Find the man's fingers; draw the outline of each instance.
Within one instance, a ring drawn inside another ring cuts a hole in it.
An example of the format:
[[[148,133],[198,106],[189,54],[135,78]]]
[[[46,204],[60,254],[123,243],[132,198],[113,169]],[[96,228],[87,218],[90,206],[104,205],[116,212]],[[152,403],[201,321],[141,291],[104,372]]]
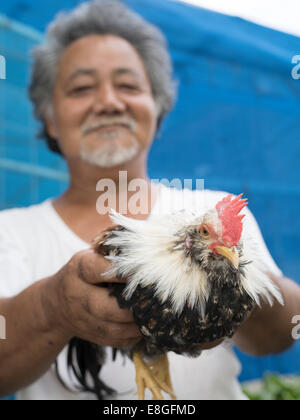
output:
[[[121,309],[115,297],[109,295],[109,289],[100,287],[95,287],[93,291],[89,294],[88,298],[88,302],[89,312],[94,316],[99,316],[103,321],[119,323],[125,324],[134,322],[132,314],[128,309]]]
[[[100,328],[99,326],[99,331],[101,331],[105,333],[105,334],[120,340],[137,339],[142,337],[142,335],[135,323],[127,323],[123,324],[110,322],[102,322]]]
[[[81,279],[87,283],[92,284],[96,284],[110,282],[117,282],[121,283],[125,281],[114,277],[103,275],[112,268],[111,263],[104,257],[98,254],[92,249],[88,249],[77,254],[77,269],[78,275]]]
[[[106,346],[112,347],[116,349],[130,347],[136,344],[140,341],[140,338],[129,338],[127,339],[122,340],[118,339],[109,339],[111,340],[107,341]],[[98,341],[100,340],[97,338],[91,338],[87,341],[90,341],[101,346],[103,346],[102,340]]]

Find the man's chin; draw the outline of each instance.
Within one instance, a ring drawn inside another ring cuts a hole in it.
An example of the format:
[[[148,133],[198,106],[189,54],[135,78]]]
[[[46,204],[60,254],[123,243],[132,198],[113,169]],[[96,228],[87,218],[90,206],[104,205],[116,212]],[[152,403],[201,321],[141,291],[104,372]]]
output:
[[[105,169],[117,167],[125,164],[129,162],[134,159],[137,155],[140,149],[132,148],[133,149],[128,149],[121,151],[111,153],[100,151],[93,151],[81,150],[81,159],[85,162],[94,166],[101,168],[107,168]]]
[[[134,159],[138,154],[140,150],[140,145],[137,139],[133,135],[130,139],[126,139],[124,142],[119,139],[113,139],[106,141],[102,144],[87,141],[83,139],[80,146],[80,154],[83,161],[92,165],[96,166],[100,168],[113,168],[127,163]]]

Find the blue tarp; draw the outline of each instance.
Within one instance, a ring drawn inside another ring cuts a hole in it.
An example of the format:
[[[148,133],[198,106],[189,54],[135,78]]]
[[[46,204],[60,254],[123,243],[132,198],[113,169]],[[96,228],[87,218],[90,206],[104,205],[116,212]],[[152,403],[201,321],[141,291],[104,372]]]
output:
[[[226,190],[235,193],[244,192],[249,199],[249,206],[259,223],[269,250],[284,274],[300,282],[299,238],[300,232],[300,173],[299,169],[300,151],[300,81],[292,78],[292,57],[300,53],[300,38],[259,26],[242,19],[223,15],[180,3],[158,0],[127,0],[126,3],[162,29],[168,39],[176,76],[180,83],[177,105],[165,122],[159,137],[155,142],[149,158],[149,171],[151,178],[204,178],[206,188]],[[28,78],[28,48],[39,40],[40,34],[30,36],[17,31],[14,26],[4,29],[0,30],[0,54],[7,55],[7,80],[0,82],[5,94],[5,102],[0,97],[0,112],[5,111],[0,120],[0,133],[5,132],[6,143],[5,150],[0,146],[0,158],[6,158],[6,170],[0,177],[7,190],[7,205],[23,205],[60,192],[65,185],[62,178],[63,163],[45,150],[41,144],[37,149],[33,134],[36,127],[30,118],[30,106],[25,100],[25,88]],[[41,3],[34,1],[24,0],[20,3],[13,0],[1,4],[0,11],[12,18],[41,31],[61,7],[70,8],[80,2],[63,0],[48,0]],[[293,348],[279,356],[256,358],[238,354],[243,364],[242,380],[258,377],[266,370],[288,373],[300,372],[300,341]],[[59,170],[59,182],[53,178],[30,176],[36,170],[38,174],[42,165]],[[30,163],[28,175],[21,176],[9,167],[14,159]],[[27,196],[29,183],[31,195]]]

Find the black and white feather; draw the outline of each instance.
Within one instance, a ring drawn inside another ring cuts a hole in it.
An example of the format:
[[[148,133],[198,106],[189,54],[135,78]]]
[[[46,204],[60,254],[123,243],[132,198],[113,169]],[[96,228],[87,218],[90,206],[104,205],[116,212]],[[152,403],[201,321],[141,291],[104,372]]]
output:
[[[112,210],[111,218],[114,225],[94,241],[94,249],[111,262],[111,268],[105,273],[106,281],[115,276],[124,280],[124,284],[112,283],[110,293],[116,297],[120,306],[129,308],[143,336],[143,340],[135,346],[121,351],[131,357],[133,349],[138,349],[146,359],[171,351],[193,357],[200,354],[199,345],[224,338],[230,338],[255,306],[266,300],[271,306],[274,299],[283,304],[282,296],[267,274],[264,265],[256,251],[258,248],[251,238],[230,243],[230,252],[238,255],[238,265],[234,265],[231,260],[213,251],[216,240],[221,241],[224,236],[225,225],[220,217],[222,208],[230,203],[229,198],[223,200],[218,209],[214,208],[204,214],[184,210],[163,216],[153,216],[146,220],[137,220],[123,216]],[[203,234],[199,226],[210,229],[211,236]],[[84,357],[81,359],[81,377],[87,373],[82,366]],[[237,198],[232,206],[240,206],[236,213],[246,204],[238,205]],[[100,399],[103,394],[103,389],[96,393]],[[227,245],[231,242],[227,232]],[[78,347],[78,343],[70,349]]]

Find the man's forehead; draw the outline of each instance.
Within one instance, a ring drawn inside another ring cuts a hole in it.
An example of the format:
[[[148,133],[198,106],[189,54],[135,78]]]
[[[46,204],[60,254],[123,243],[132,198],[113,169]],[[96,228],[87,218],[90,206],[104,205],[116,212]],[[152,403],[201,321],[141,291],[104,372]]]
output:
[[[96,76],[101,76],[101,69],[97,68],[89,67],[77,67],[77,68],[73,70],[68,78],[68,82],[79,76],[84,75],[95,77]],[[141,73],[132,68],[126,67],[119,67],[117,68],[113,68],[110,72],[114,75],[112,76],[126,75],[130,75],[140,79],[142,79]]]
[[[101,76],[101,73],[107,72],[116,75],[128,74],[143,79],[145,69],[142,60],[132,45],[124,39],[113,35],[90,35],[82,38],[75,41],[64,51],[61,62],[61,70],[67,74],[67,79],[72,79],[77,76],[82,74],[94,76]]]

